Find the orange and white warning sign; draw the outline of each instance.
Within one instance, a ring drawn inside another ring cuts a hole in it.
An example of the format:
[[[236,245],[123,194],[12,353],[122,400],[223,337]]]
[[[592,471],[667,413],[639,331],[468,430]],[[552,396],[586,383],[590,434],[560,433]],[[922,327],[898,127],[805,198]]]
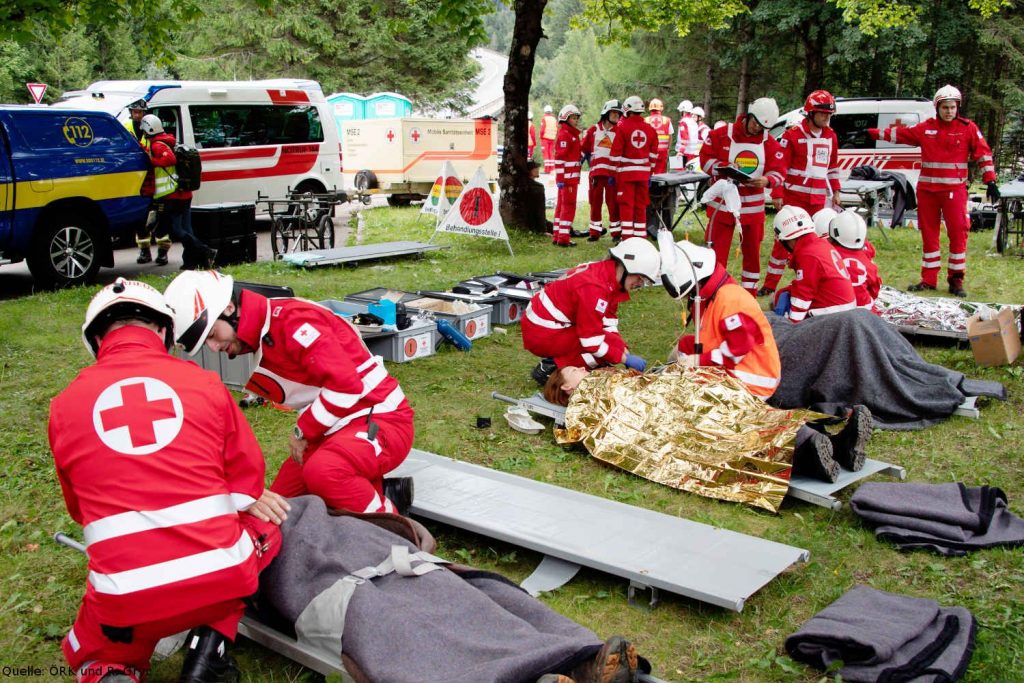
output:
[[[496,239],[505,241],[511,253],[508,235],[498,211],[497,200],[490,190],[482,166],[476,172],[445,216],[438,224],[435,232],[449,232]]]

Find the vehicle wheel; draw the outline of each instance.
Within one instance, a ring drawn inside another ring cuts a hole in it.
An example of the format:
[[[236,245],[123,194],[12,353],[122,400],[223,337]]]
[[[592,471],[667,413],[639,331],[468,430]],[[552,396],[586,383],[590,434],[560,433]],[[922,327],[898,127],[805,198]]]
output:
[[[357,172],[354,178],[354,184],[357,190],[361,192],[365,192],[372,189],[376,189],[379,187],[377,178],[372,171],[364,169]]]
[[[283,221],[279,218],[274,218],[271,227],[271,244],[274,260],[280,260],[288,250],[289,237],[289,233],[285,227]]]
[[[319,182],[307,180],[300,183],[295,189],[291,191],[291,196],[297,196],[306,194],[321,195],[325,194],[326,190]],[[328,214],[328,211],[318,208],[315,202],[309,212],[311,214],[310,218],[314,223],[322,216]],[[298,215],[306,209],[306,204],[298,203],[288,205],[287,215]]]
[[[317,230],[320,243],[320,248],[325,249],[334,248],[335,244],[335,233],[333,220],[328,216],[322,216],[319,222]]]
[[[93,282],[100,267],[98,237],[100,233],[88,217],[62,214],[53,217],[38,226],[31,252],[27,259],[29,268],[36,281],[44,287],[66,288]]]

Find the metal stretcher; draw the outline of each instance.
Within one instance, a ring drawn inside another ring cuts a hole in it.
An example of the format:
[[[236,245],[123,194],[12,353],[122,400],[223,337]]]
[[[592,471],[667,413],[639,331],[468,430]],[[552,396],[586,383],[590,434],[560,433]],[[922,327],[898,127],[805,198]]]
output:
[[[882,473],[904,480],[907,474],[904,467],[866,458],[863,468],[855,473],[843,469],[836,482],[829,483],[798,475],[792,477],[789,484],[788,496],[819,506],[829,508],[836,511],[842,508],[842,502],[834,494],[850,485],[875,474]],[[492,391],[492,398],[511,404],[520,406],[533,413],[551,418],[559,425],[564,425],[565,407],[545,401],[539,393],[521,400]]]
[[[413,449],[404,463],[391,475],[414,477],[416,494],[410,514],[530,549],[545,555],[535,571],[520,585],[533,594],[554,589],[570,581],[582,565],[629,580],[628,599],[634,603],[637,591],[650,591],[650,606],[656,606],[662,590],[739,612],[749,597],[787,568],[810,557],[806,550],[711,526]]]
[[[861,204],[865,206],[869,212],[868,225],[878,228],[883,238],[888,242],[889,238],[879,216],[880,193],[885,193],[891,197],[891,188],[895,185],[894,181],[863,180],[847,179],[841,183],[840,193],[856,194]]]
[[[450,248],[446,245],[437,245],[414,241],[395,241],[329,249],[320,249],[282,254],[283,261],[295,266],[309,268],[330,265],[344,264],[410,255],[420,256],[429,251]]]
[[[1000,199],[996,225],[993,238],[997,252],[1004,255],[1008,253],[1024,256],[1024,183],[1018,179],[1000,186]]]

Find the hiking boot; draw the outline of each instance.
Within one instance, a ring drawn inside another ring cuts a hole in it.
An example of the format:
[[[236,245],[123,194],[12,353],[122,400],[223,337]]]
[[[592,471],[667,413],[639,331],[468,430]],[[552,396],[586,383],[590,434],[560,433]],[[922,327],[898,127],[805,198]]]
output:
[[[612,235],[611,240],[612,244],[614,245],[618,244],[621,240],[622,239],[621,234],[616,233]]]
[[[546,674],[537,679],[536,683],[576,683],[575,679],[559,674]]]
[[[549,377],[556,371],[557,367],[552,358],[543,358],[531,371],[531,376],[542,388],[546,383]]]
[[[168,264],[168,249],[158,248],[157,256],[154,263],[159,266],[166,265]]]
[[[233,659],[227,651],[230,640],[207,625],[191,630],[187,638],[188,647],[178,683],[236,683],[241,676]]]
[[[393,503],[396,509],[397,514],[403,516],[407,516],[414,498],[414,481],[412,477],[393,477],[383,479],[383,490],[385,497]]]
[[[934,291],[936,290],[936,286],[926,283],[922,281],[908,286],[906,291],[911,292]]]
[[[140,253],[136,260],[136,264],[144,264],[152,262],[152,257],[150,249],[147,247],[145,248],[140,248]]]
[[[570,240],[563,242],[555,242],[555,246],[563,248],[575,247],[577,246],[576,242]]]
[[[863,466],[866,455],[866,445],[872,434],[873,420],[869,409],[863,405],[856,405],[849,416],[846,424],[838,434],[829,437],[832,444],[833,458],[845,469],[856,472],[860,470]]]
[[[637,681],[638,658],[634,646],[622,636],[612,636],[603,644],[594,661],[592,675],[587,683],[633,683]]]
[[[775,289],[766,286],[762,286],[756,293],[756,297],[770,296],[775,293]]]
[[[571,229],[570,232],[570,237],[581,238],[589,236],[589,231],[582,231]]]
[[[815,431],[812,435],[794,451],[793,473],[807,476],[832,483],[836,481],[840,472],[839,464],[834,460],[832,442],[828,435]]]
[[[961,284],[949,284],[949,290],[950,294],[956,297],[961,298],[967,298],[968,294],[963,288]]]

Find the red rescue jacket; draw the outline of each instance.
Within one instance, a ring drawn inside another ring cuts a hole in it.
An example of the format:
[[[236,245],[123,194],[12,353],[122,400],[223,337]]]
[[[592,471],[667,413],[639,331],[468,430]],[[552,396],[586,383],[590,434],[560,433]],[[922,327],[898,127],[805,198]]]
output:
[[[921,172],[918,182],[918,189],[932,191],[946,191],[967,182],[968,161],[974,159],[983,171],[983,182],[988,183],[996,180],[991,149],[974,122],[960,116],[947,123],[937,118],[931,118],[912,127],[890,127],[881,132],[876,129],[868,129],[872,139],[881,139],[894,143],[921,146]]]
[[[570,185],[578,185],[580,181],[581,161],[580,131],[569,123],[560,123],[555,144],[555,168],[556,182],[561,182]]]
[[[789,288],[791,298],[790,321],[799,322],[809,315],[825,315],[855,309],[856,297],[841,257],[828,241],[812,233],[796,238],[789,264],[797,274]]]
[[[638,114],[628,114],[617,122],[611,153],[612,161],[615,165],[617,178],[622,181],[638,181],[647,182],[658,157],[658,144],[656,131]]]

